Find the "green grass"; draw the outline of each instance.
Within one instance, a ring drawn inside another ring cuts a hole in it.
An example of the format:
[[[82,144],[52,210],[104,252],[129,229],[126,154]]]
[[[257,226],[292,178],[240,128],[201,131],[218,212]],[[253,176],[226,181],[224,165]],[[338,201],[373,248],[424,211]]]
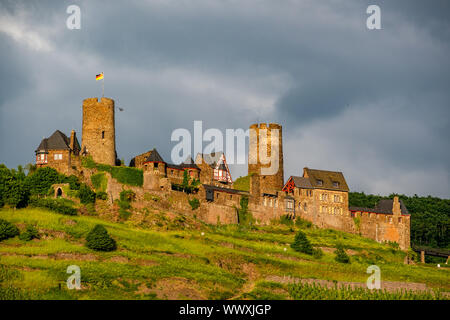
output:
[[[251,175],[247,175],[247,176],[240,177],[235,180],[233,184],[233,188],[237,190],[248,191],[250,190],[250,179]]]
[[[336,231],[311,228],[302,229],[314,247],[335,248],[339,243],[352,252],[350,265],[336,263],[332,252],[325,250],[324,256],[319,259],[292,250],[289,245],[293,241],[297,227],[282,224],[256,228],[249,230],[236,225],[220,226],[209,226],[193,220],[181,227],[177,227],[161,213],[161,224],[152,228],[143,228],[141,223],[132,219],[122,223],[115,223],[91,216],[67,216],[40,209],[27,209],[17,210],[0,209],[0,217],[17,225],[22,229],[27,224],[32,224],[40,231],[41,239],[24,242],[17,237],[0,242],[0,299],[150,299],[170,297],[216,299],[240,298],[249,299],[291,299],[296,297],[287,286],[266,281],[269,276],[284,276],[342,281],[366,282],[368,275],[365,271],[370,264],[377,264],[381,269],[382,280],[426,283],[431,288],[450,290],[450,268],[439,269],[432,265],[403,265],[405,253],[383,244],[354,235]],[[86,235],[97,224],[103,224],[110,235],[117,241],[118,249],[112,252],[98,252],[88,249],[84,244]],[[68,290],[65,285],[68,275],[65,270],[73,263],[81,268],[82,290]],[[323,299],[331,295],[322,291]],[[195,296],[189,295],[194,290]]]

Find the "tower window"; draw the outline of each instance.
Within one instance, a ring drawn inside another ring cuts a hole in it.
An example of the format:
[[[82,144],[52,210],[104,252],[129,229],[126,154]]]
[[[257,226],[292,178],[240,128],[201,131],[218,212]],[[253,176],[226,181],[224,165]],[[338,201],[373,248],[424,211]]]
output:
[[[106,138],[105,137],[105,131],[102,131],[102,139]]]

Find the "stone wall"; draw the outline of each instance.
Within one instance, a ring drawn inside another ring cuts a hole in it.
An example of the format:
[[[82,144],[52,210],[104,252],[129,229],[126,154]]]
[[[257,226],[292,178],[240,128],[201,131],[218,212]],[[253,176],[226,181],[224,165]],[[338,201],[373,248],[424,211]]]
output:
[[[114,166],[116,162],[115,129],[115,111],[114,100],[102,97],[100,101],[96,98],[88,98],[83,101],[83,112],[82,135],[82,152],[85,151],[92,156],[93,160],[98,163]]]

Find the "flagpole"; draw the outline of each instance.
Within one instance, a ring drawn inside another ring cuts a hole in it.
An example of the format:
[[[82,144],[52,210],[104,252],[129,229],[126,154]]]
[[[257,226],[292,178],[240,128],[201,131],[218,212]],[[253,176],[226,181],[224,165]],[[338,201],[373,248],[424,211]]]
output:
[[[104,97],[104,74],[102,71],[103,76],[102,83],[102,97]]]

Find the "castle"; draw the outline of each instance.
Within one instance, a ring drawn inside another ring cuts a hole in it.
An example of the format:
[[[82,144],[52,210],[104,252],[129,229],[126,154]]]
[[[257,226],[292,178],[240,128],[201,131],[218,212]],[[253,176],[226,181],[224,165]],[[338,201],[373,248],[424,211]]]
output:
[[[248,161],[249,190],[238,190],[233,188],[233,182],[224,153],[197,154],[194,161],[191,157],[180,164],[172,164],[165,161],[155,148],[131,159],[130,166],[143,170],[143,186],[138,188],[134,187],[138,199],[143,199],[144,194],[149,193],[174,199],[176,210],[190,215],[192,211],[188,201],[195,196],[199,201],[199,207],[196,211],[196,217],[210,224],[226,224],[239,223],[238,209],[243,197],[248,198],[248,208],[258,224],[267,224],[284,216],[294,219],[298,217],[309,221],[321,228],[329,228],[362,235],[380,242],[398,242],[400,249],[408,249],[410,245],[410,216],[404,204],[396,197],[391,200],[381,200],[374,209],[349,207],[348,202],[349,189],[343,174],[339,172],[303,168],[302,176],[291,176],[284,182],[282,131],[281,124],[251,124],[250,129],[254,136],[250,137]],[[83,101],[82,143],[81,148],[73,129],[70,138],[57,129],[49,138],[43,139],[36,151],[36,163],[38,167],[50,166],[67,175],[74,174],[87,181],[92,172],[83,168],[81,164],[83,157],[90,156],[96,163],[114,166],[121,164],[117,159],[115,139],[115,109],[114,100],[102,97],[101,99],[89,98]],[[191,180],[198,182],[194,194],[187,194],[180,189],[186,173]],[[111,204],[124,187],[110,179],[107,186]],[[260,157],[264,154],[273,161],[275,159],[277,169],[274,173],[267,169],[273,164]]]

